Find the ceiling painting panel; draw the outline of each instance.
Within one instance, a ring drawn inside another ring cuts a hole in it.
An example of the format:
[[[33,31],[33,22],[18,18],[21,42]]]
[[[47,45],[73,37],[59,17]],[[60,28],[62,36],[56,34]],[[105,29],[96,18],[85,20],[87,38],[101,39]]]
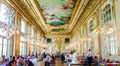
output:
[[[39,5],[44,17],[43,18],[45,19],[46,23],[51,25],[56,26],[67,24],[69,22],[72,15],[73,9],[75,8],[76,2],[78,0],[37,0]]]

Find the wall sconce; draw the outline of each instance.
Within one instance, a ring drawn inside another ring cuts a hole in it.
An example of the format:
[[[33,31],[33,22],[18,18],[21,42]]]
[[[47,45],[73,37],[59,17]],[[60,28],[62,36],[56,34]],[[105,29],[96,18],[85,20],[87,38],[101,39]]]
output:
[[[82,41],[91,41],[91,38],[87,37],[82,37],[79,39],[82,43]]]

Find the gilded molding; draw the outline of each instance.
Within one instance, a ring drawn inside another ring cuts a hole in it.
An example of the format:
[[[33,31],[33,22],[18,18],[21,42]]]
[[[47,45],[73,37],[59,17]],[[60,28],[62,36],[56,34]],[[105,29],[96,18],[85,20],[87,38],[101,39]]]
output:
[[[63,35],[61,34],[72,34],[70,33],[74,34],[75,32],[76,31],[77,31],[81,24],[85,22],[85,20],[88,16],[88,14],[89,16],[94,9],[95,9],[96,5],[98,5],[98,4],[100,0],[78,0],[78,2],[76,6],[72,15],[72,17],[70,21],[71,21],[70,24],[65,25],[67,26],[62,26],[62,28],[66,28],[65,31],[57,32],[51,32],[50,30],[51,26],[46,25],[48,24],[43,24],[44,20],[41,20],[43,16],[42,15],[40,10],[36,10],[34,7],[38,8],[38,2],[37,4],[36,0],[31,1],[33,0],[7,0],[11,2],[17,9],[15,10],[19,10],[29,21],[30,22],[34,25],[35,25],[36,28],[40,30],[39,31],[43,33],[44,34],[57,34],[55,35],[59,34]],[[41,17],[39,15],[40,13]],[[65,27],[68,26],[67,28]]]
[[[31,13],[31,9],[26,9],[29,8],[27,4],[25,4],[24,0],[8,0],[8,3],[10,3],[10,5],[14,7],[18,12],[20,12],[23,17],[27,20],[28,20],[28,22],[32,23],[34,25],[36,29],[40,31],[40,32],[44,34],[44,31],[41,30],[40,25],[39,27],[37,23],[36,25],[36,19],[34,19],[35,16],[31,14],[29,13]],[[21,6],[22,6],[22,7],[21,8]]]
[[[119,37],[117,36],[119,35],[118,32],[118,28],[116,18],[116,13],[117,15],[116,10],[115,6],[116,8],[115,4],[115,0],[112,0],[113,4],[113,9],[114,13],[113,11],[114,15],[114,22],[115,26],[116,30],[115,28],[116,32],[116,36],[115,34],[116,38],[116,42],[117,48],[118,56],[120,56],[120,47],[117,46],[119,46],[118,43],[119,45],[118,40]]]
[[[76,26],[74,26],[74,28],[72,32],[74,34],[78,29],[78,27],[79,29],[81,25],[85,23],[89,16],[96,10],[97,6],[101,4],[101,2],[104,3],[101,1],[106,1],[104,0],[90,0],[84,11],[80,17],[76,24]]]

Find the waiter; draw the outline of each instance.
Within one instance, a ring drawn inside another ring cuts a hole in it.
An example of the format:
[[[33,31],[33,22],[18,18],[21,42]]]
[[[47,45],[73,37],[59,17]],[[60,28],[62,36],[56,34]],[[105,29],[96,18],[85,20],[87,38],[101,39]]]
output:
[[[90,49],[89,50],[87,54],[89,66],[91,66],[92,60],[93,55],[94,56]]]

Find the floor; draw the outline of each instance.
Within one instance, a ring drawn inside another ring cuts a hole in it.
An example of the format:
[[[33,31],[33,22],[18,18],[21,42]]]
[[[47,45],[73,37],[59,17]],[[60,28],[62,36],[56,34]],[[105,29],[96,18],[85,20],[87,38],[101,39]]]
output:
[[[60,58],[57,58],[55,63],[56,64],[52,66],[67,66],[66,63],[62,62],[61,62]]]
[[[68,65],[64,62],[61,62],[60,58],[57,58],[55,64],[56,65],[50,65],[53,66],[66,66]],[[84,66],[82,65],[71,65],[74,66]]]
[[[60,58],[56,58],[55,64],[49,66],[67,66],[67,64],[66,63],[61,61]],[[40,66],[45,66],[43,61]],[[71,65],[74,66],[84,66],[82,65]]]

